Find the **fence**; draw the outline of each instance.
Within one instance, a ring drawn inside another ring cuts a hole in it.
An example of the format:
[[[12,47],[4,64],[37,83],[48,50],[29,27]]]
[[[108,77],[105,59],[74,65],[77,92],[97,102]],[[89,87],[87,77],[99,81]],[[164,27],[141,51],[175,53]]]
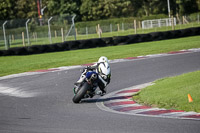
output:
[[[79,40],[93,38],[105,37],[116,36],[121,36],[131,34],[146,33],[160,31],[172,30],[172,28],[168,25],[161,23],[162,21],[155,26],[154,25],[148,29],[145,27],[142,28],[142,22],[138,21],[137,20],[137,24],[133,22],[134,23],[122,23],[118,24],[100,25],[94,26],[78,27],[70,32],[70,34],[69,30],[72,24],[72,16],[64,16],[60,17],[56,16],[51,17],[41,19],[43,20],[33,18],[29,20],[30,19],[16,20],[9,20],[5,25],[5,21],[0,21],[0,49],[7,49],[10,47],[17,47],[33,45],[40,45],[53,43],[62,42],[68,40],[74,40],[75,38]],[[179,29],[193,27],[200,25],[199,14],[195,17],[184,17],[180,19],[176,19],[176,25],[175,29]],[[5,37],[4,35],[3,28],[5,28]],[[66,38],[68,32],[70,36]],[[6,48],[5,44],[9,45]],[[6,40],[4,39],[6,36]],[[182,23],[179,22],[182,21]],[[50,39],[51,36],[51,41]]]
[[[173,18],[173,21],[172,18],[166,18],[164,19],[160,19],[148,20],[142,21],[142,27],[143,29],[147,29],[156,27],[171,26],[172,26],[172,24],[173,22],[175,26],[176,24],[176,18]]]

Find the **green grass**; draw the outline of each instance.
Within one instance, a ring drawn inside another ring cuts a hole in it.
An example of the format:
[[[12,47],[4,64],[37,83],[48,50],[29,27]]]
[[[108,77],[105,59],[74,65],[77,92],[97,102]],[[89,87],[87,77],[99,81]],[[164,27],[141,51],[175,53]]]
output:
[[[170,40],[158,41],[142,43],[133,44],[129,45],[114,46],[98,48],[87,49],[68,51],[62,52],[48,53],[35,55],[19,56],[10,56],[0,57],[0,76],[3,76],[18,73],[36,70],[51,68],[62,66],[67,66],[76,65],[94,62],[102,55],[106,56],[110,59],[114,59],[130,57],[134,57],[144,55],[160,53],[163,53],[185,49],[196,48],[200,48],[200,36],[195,36],[193,37],[183,38]]]
[[[157,81],[156,80],[154,85],[148,87],[143,89],[135,96],[132,98],[142,104],[149,105],[154,106],[152,107],[157,107],[169,109],[175,109],[180,110],[191,111],[200,112],[200,89],[200,71],[196,71],[198,72],[194,72],[185,74],[179,76],[166,78]],[[193,102],[189,103],[188,100],[188,94],[190,94],[193,100]]]

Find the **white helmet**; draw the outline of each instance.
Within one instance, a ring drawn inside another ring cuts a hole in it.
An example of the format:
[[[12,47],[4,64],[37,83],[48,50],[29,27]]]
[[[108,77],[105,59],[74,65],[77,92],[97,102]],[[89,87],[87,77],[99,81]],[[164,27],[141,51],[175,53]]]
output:
[[[107,62],[108,64],[108,60],[107,57],[103,56],[101,56],[98,61],[98,63],[105,62],[103,63]]]

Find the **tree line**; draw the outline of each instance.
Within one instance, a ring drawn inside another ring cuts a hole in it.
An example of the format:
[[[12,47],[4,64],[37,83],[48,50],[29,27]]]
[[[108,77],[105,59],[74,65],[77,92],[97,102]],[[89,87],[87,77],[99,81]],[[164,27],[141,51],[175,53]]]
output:
[[[0,0],[0,20],[18,19],[38,17],[38,1],[40,2],[41,9],[46,6],[44,10],[44,16],[67,15],[77,14],[76,21],[85,21],[105,19],[111,18],[128,17],[140,17],[153,15],[158,14],[168,14],[167,0],[31,0]],[[181,16],[189,14],[200,11],[200,0],[170,0],[170,5],[171,15]]]

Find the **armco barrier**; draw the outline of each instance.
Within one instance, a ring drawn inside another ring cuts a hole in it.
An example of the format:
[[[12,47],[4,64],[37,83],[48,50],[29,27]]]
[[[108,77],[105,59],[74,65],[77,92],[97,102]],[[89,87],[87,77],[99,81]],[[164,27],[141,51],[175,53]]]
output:
[[[99,47],[112,46],[119,45],[123,45],[137,43],[141,42],[156,41],[161,40],[178,38],[183,37],[191,36],[200,35],[200,27],[194,27],[196,28],[191,28],[179,30],[170,31],[158,32],[154,32],[147,34],[140,34],[124,36],[119,36],[103,38],[99,38],[84,40],[71,41],[67,41],[62,43],[57,43],[49,45],[35,45],[28,47],[21,47],[11,48],[8,50],[0,50],[0,56],[20,55],[38,54],[43,53],[52,52],[63,51],[81,49],[92,48]]]

